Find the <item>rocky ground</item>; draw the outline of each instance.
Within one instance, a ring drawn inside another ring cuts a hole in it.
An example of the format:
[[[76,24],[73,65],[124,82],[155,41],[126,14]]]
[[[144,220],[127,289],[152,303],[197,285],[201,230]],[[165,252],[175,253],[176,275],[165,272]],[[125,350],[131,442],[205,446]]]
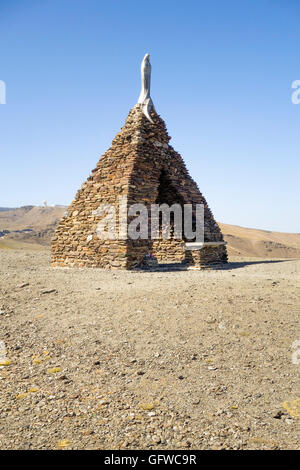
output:
[[[292,344],[300,338],[299,324],[300,302],[300,260],[235,260],[226,269],[214,271],[130,272],[50,268],[49,250],[0,250],[0,340],[2,344],[0,358],[0,449],[9,449],[299,449],[300,433],[299,423],[300,369]]]

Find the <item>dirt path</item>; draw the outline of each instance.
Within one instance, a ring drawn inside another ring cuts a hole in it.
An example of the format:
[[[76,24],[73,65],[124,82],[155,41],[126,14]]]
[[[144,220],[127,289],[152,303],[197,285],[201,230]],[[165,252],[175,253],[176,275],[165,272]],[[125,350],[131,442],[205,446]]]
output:
[[[149,273],[49,268],[49,251],[0,250],[0,341],[4,341],[1,362],[8,364],[0,369],[0,449],[110,448],[219,449],[299,449],[300,435],[298,402],[282,406],[284,402],[293,402],[300,397],[299,365],[292,362],[292,343],[300,339],[299,319],[300,309],[300,260],[272,261],[238,260],[225,270]]]

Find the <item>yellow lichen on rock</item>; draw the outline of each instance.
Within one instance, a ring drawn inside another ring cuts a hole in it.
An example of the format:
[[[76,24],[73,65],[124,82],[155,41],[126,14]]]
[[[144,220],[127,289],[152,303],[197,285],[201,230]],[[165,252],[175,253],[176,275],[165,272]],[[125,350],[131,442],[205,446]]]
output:
[[[21,393],[16,396],[16,399],[22,399],[27,397],[28,395],[28,394],[26,391],[25,393]]]
[[[47,370],[49,371],[47,372],[52,373],[57,373],[61,371],[61,368],[59,367],[55,367]]]
[[[299,398],[291,401],[287,401],[282,403],[282,406],[287,410],[290,415],[296,418],[300,418],[300,396]]]
[[[66,439],[64,440],[62,440],[58,441],[58,445],[57,443],[58,448],[64,448],[69,446],[70,444],[70,440]]]
[[[7,359],[2,359],[4,360],[0,360],[0,366],[9,366],[11,363],[11,361]]]
[[[139,406],[139,408],[145,411],[149,411],[153,409],[154,408],[154,404],[152,403],[140,403]]]

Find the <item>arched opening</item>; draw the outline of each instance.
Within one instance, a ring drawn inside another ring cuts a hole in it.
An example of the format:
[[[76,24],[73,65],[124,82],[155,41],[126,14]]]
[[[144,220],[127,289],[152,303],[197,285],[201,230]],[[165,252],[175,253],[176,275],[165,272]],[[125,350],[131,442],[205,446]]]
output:
[[[184,260],[185,252],[185,243],[183,239],[183,233],[180,238],[174,236],[174,212],[170,211],[170,238],[165,238],[163,235],[164,230],[162,213],[159,214],[159,238],[152,240],[152,253],[155,255],[159,262],[164,262],[168,263],[175,262],[180,262]],[[184,200],[173,185],[165,170],[162,170],[159,180],[158,191],[155,203],[159,205],[166,204],[170,207],[174,204],[180,205],[181,209],[181,224],[183,228],[183,214]]]

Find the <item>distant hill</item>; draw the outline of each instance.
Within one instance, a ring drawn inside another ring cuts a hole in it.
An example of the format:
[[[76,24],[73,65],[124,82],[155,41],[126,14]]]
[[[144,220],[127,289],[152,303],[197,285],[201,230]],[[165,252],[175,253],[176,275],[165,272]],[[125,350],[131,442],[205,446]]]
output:
[[[22,248],[26,247],[28,243],[40,245],[49,245],[52,236],[59,221],[67,209],[67,206],[51,206],[47,207],[39,206],[24,206],[24,207],[13,209],[0,208],[0,248]],[[300,258],[300,234],[284,233],[254,229],[220,223],[221,229],[228,244],[228,252],[230,256],[254,257],[267,258]]]
[[[23,207],[6,211],[1,211],[0,216],[0,230],[6,229],[10,230],[34,229],[35,231],[44,229],[50,226],[55,227],[59,220],[63,215],[66,209],[64,206],[55,206],[51,207],[37,206],[23,206]]]
[[[22,208],[10,209],[7,211],[0,211],[0,241],[10,239],[48,245],[59,221],[66,210],[66,206],[51,206],[47,207],[41,206],[23,206]]]
[[[220,227],[227,243],[228,251],[229,255],[234,256],[249,256],[267,258],[300,258],[300,234],[277,232],[254,229],[220,223]]]

